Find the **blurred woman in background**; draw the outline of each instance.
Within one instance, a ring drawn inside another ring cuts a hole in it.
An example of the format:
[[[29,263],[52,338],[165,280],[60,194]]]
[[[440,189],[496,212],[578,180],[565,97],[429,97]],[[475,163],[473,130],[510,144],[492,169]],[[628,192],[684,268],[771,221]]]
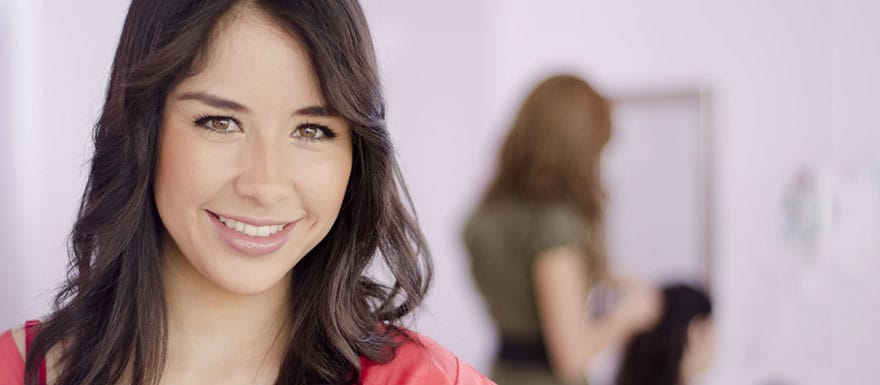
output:
[[[636,335],[627,344],[617,380],[616,385],[687,385],[695,376],[709,365],[713,354],[713,336],[711,322],[712,305],[707,295],[698,289],[683,285],[674,285],[663,289],[663,309],[661,317],[654,327]]]
[[[501,336],[501,345],[492,370],[493,379],[501,385],[584,384],[584,367],[595,354],[610,344],[622,341],[635,331],[643,329],[655,319],[659,300],[652,289],[635,279],[612,279],[608,271],[602,229],[604,195],[600,181],[600,162],[602,151],[611,136],[610,104],[586,82],[575,76],[561,75],[549,78],[537,86],[525,100],[501,149],[496,172],[481,202],[466,224],[463,237],[471,259],[473,276]],[[590,288],[603,280],[620,290],[619,300],[601,318],[585,318],[585,306]]]

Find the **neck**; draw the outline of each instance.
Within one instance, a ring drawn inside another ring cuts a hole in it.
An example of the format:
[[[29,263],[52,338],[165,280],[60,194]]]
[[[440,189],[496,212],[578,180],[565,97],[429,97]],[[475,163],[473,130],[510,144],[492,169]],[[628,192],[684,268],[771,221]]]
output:
[[[262,293],[251,295],[242,295],[229,292],[204,278],[178,251],[170,250],[164,254],[163,279],[167,311],[167,334],[168,338],[167,365],[182,367],[190,372],[203,368],[231,367],[258,369],[277,366],[282,359],[288,335],[282,332],[286,327],[290,293],[289,279],[283,279],[280,284]]]

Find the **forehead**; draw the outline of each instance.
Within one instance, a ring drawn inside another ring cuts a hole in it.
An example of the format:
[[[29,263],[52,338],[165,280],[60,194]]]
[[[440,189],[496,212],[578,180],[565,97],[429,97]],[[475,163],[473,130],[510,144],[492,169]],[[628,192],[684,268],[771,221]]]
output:
[[[176,89],[181,90],[195,88],[210,92],[215,92],[252,101],[273,101],[288,110],[292,105],[321,105],[323,100],[320,90],[319,83],[306,48],[294,34],[281,28],[271,19],[255,10],[244,9],[235,11],[220,20],[211,42],[207,48],[203,60],[196,73],[182,81]]]

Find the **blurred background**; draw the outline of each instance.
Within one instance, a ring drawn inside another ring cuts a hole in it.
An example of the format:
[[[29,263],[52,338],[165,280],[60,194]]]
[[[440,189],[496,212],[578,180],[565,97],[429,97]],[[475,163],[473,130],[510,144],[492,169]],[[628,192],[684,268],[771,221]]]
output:
[[[460,234],[465,217],[476,204],[494,167],[497,148],[525,94],[540,80],[559,71],[583,76],[614,102],[615,127],[603,170],[609,195],[609,247],[612,264],[629,268],[658,283],[681,278],[707,284],[714,299],[717,355],[700,384],[869,384],[880,376],[875,360],[880,354],[880,279],[880,131],[875,114],[880,96],[880,3],[868,0],[615,1],[583,0],[448,0],[442,1],[362,0],[375,40],[389,111],[388,119],[416,208],[434,254],[437,277],[426,306],[411,326],[433,337],[480,370],[488,371],[498,338],[472,282]],[[128,1],[0,0],[0,216],[0,330],[45,314],[66,268],[65,244],[86,178],[91,128],[96,120]]]

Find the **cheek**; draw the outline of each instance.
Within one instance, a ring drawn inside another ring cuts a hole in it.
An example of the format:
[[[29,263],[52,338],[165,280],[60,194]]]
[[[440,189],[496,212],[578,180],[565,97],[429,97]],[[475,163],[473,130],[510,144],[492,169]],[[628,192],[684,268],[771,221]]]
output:
[[[155,180],[155,194],[157,207],[164,218],[193,215],[211,196],[222,184],[224,177],[221,173],[229,168],[217,163],[217,156],[195,140],[181,133],[181,127],[168,127],[160,136],[157,173]],[[166,227],[171,227],[175,224],[166,223]]]
[[[314,166],[303,169],[299,179],[299,189],[303,194],[305,199],[318,216],[331,221],[337,216],[349,181],[352,166],[351,151],[340,151],[317,162]]]

